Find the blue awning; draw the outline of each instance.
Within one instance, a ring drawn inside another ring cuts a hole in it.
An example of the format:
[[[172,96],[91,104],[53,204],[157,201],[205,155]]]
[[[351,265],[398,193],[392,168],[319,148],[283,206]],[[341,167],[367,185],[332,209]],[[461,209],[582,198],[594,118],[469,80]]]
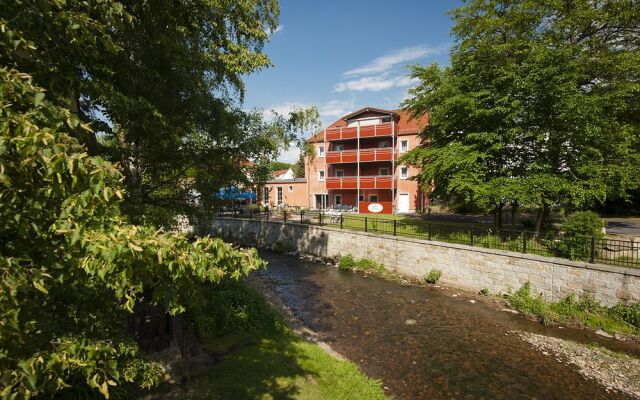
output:
[[[241,192],[239,188],[235,187],[230,187],[232,188],[220,189],[216,196],[217,198],[230,200],[237,199],[256,199],[255,193],[251,192]]]

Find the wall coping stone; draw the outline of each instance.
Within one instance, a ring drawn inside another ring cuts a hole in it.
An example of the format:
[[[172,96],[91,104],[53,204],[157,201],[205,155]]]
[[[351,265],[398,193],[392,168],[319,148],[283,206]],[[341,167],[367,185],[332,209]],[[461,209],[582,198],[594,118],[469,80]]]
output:
[[[607,272],[638,277],[640,277],[640,268],[631,268],[594,263],[594,264],[576,261],[555,257],[547,257],[504,250],[485,248],[453,243],[426,240],[402,236],[396,236],[379,233],[372,233],[346,229],[342,229],[326,226],[303,224],[297,222],[271,221],[259,220],[244,218],[218,217],[214,219],[223,220],[244,221],[256,223],[256,222],[272,224],[297,226],[300,227],[354,234],[362,236],[412,243],[426,244],[439,247],[456,249],[485,254],[497,255],[558,265],[566,266],[590,270]]]

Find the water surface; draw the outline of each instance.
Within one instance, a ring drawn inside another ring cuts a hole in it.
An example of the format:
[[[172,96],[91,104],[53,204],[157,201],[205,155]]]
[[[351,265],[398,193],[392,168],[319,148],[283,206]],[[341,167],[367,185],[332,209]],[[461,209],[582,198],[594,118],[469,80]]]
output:
[[[587,342],[604,340],[584,330],[548,328],[517,315],[508,314],[480,301],[473,304],[469,295],[451,296],[456,293],[446,289],[405,286],[375,278],[339,271],[335,268],[301,260],[296,257],[269,252],[260,252],[269,263],[265,276],[272,281],[275,290],[296,315],[337,351],[358,364],[368,376],[382,380],[388,394],[405,399],[626,399],[624,395],[606,391],[602,386],[579,375],[573,368],[537,351],[510,332],[515,329],[558,336]],[[624,344],[609,342],[610,346],[624,347]]]

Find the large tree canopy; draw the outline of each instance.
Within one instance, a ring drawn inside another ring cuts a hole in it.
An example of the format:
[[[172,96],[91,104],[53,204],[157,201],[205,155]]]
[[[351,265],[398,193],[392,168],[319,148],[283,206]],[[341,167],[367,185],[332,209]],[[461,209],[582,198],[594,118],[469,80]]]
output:
[[[277,25],[279,10],[277,0],[206,0],[129,2],[115,0],[79,2],[9,0],[4,2],[2,17],[8,22],[11,30],[23,35],[34,45],[16,50],[9,45],[1,49],[2,64],[32,75],[35,83],[47,90],[52,101],[77,113],[83,122],[91,122],[95,133],[75,132],[76,136],[88,146],[90,154],[102,156],[120,164],[127,188],[125,210],[136,220],[167,221],[174,213],[192,213],[196,205],[209,203],[220,187],[245,184],[252,171],[247,161],[273,159],[307,122],[308,113],[300,112],[265,122],[260,111],[246,112],[240,107],[244,91],[242,77],[271,64],[261,49]]]
[[[488,210],[497,211],[509,203],[540,207],[538,224],[543,221],[551,205],[560,204],[572,209],[590,207],[611,197],[624,197],[630,189],[639,186],[640,90],[640,2],[631,0],[625,1],[508,1],[470,0],[462,7],[453,11],[455,44],[451,52],[451,66],[442,69],[436,65],[414,67],[411,74],[419,81],[404,106],[414,114],[430,113],[430,125],[425,135],[430,147],[415,150],[404,160],[422,168],[418,179],[426,185],[435,180],[435,194],[444,197],[455,195]]]

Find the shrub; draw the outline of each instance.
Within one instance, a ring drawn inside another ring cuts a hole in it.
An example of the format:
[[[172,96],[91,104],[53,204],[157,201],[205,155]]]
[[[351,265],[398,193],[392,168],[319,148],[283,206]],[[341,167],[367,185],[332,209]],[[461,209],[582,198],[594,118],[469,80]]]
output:
[[[565,219],[559,226],[559,233],[552,233],[549,239],[549,247],[553,254],[560,257],[578,260],[585,260],[590,258],[592,236],[596,239],[600,239],[604,236],[602,232],[604,225],[603,221],[596,213],[589,211],[575,212]]]
[[[376,270],[380,272],[384,271],[384,266],[372,260],[367,258],[359,259],[356,263],[356,268],[362,270]]]
[[[338,265],[340,270],[345,271],[350,271],[354,270],[357,266],[356,260],[354,259],[352,255],[348,254],[346,255],[341,257]]]
[[[429,271],[429,273],[424,277],[424,281],[429,284],[435,284],[438,282],[442,275],[442,271],[441,271],[437,269],[433,269]]]
[[[482,295],[489,295],[489,293],[490,293],[488,288],[485,288],[481,289],[479,293]]]

